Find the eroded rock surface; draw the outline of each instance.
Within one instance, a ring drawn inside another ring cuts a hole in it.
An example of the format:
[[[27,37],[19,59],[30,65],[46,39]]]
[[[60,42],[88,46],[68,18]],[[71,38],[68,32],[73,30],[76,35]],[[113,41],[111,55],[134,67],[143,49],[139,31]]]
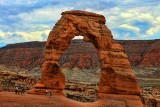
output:
[[[42,73],[42,83],[48,88],[52,88],[56,90],[60,90],[57,92],[62,92],[64,88],[65,78],[62,72],[58,66],[58,61],[65,51],[69,45],[71,41],[75,36],[80,35],[84,36],[84,41],[87,41],[92,43],[99,52],[100,59],[102,68],[100,80],[99,91],[99,98],[105,94],[109,93],[112,94],[123,94],[136,95],[140,94],[140,89],[137,83],[136,77],[135,76],[132,70],[126,54],[122,46],[113,40],[113,38],[111,32],[105,25],[105,20],[104,16],[97,14],[88,12],[80,11],[68,11],[62,13],[62,17],[61,18],[56,24],[50,33],[46,43],[45,63],[43,64]]]
[[[31,88],[32,86],[32,85],[36,84],[39,80],[30,76],[24,74],[20,74],[10,71],[0,71],[0,90],[7,91],[15,91],[15,86],[17,86],[24,89],[25,90],[27,90]]]

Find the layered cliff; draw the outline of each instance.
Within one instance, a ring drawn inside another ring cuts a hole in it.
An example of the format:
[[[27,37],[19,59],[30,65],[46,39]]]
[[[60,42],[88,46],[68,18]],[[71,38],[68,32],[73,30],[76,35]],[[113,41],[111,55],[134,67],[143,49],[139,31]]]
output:
[[[3,65],[10,66],[14,66],[26,69],[31,70],[37,67],[39,67],[40,68],[44,61],[45,43],[46,42],[28,42],[26,43],[22,43],[7,45],[7,46],[0,49],[0,64]],[[146,68],[146,67],[151,68],[151,67],[158,68],[160,67],[160,39],[156,39],[158,40],[119,40],[118,42],[124,47],[126,52],[133,67],[137,67]],[[81,68],[89,69],[93,68],[97,68],[101,66],[99,59],[98,52],[94,46],[89,42],[85,42],[81,40],[72,40],[71,44],[61,57],[59,61],[59,65],[63,68],[67,67],[68,68],[76,68],[74,67]]]
[[[126,53],[127,53],[132,66],[136,66],[144,68],[145,67],[159,67],[160,63],[160,39],[156,39],[158,40],[131,40],[123,41],[125,40],[118,41],[125,49]]]
[[[7,46],[0,49],[0,64],[2,65],[11,66],[15,66],[21,68],[27,69],[30,70],[36,67],[40,67],[43,63],[44,62],[44,58],[43,54],[45,49],[45,43],[43,42],[30,42],[26,43],[22,43],[14,44],[7,45]]]

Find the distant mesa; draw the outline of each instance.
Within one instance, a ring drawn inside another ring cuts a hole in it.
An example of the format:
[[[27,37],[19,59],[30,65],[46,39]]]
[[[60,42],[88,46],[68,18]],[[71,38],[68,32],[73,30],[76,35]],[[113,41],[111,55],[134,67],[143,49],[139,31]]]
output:
[[[11,44],[1,48],[0,49],[0,63],[1,65],[5,65],[9,67],[11,66],[15,66],[20,68],[25,69],[31,72],[33,69],[38,68],[40,69],[45,60],[44,58],[45,48],[45,42],[27,42],[23,43]],[[158,40],[116,40],[118,43],[122,45],[125,50],[127,54],[132,67],[149,68],[159,68],[160,66],[160,53],[160,39],[156,39]],[[69,46],[63,54],[63,55],[59,60],[59,64],[61,68],[67,68],[72,69],[76,67],[83,69],[89,69],[101,67],[100,66],[98,51],[95,48],[92,43],[88,42],[84,42],[83,40],[72,40]],[[9,57],[12,56],[14,57]]]

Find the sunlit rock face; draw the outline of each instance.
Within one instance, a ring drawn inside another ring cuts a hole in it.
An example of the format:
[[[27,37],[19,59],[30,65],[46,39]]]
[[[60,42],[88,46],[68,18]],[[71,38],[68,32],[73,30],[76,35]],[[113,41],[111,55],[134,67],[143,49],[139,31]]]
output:
[[[62,72],[58,66],[58,60],[60,59],[62,55],[69,45],[72,39],[77,35],[81,35],[84,37],[83,41],[91,42],[99,52],[99,56],[100,58],[102,71],[101,72],[100,82],[99,89],[99,93],[125,94],[138,94],[140,93],[140,89],[137,83],[137,81],[135,75],[134,75],[127,57],[123,48],[121,45],[114,41],[110,30],[106,27],[105,23],[105,19],[104,16],[97,14],[89,12],[79,11],[67,11],[62,13],[62,16],[60,20],[56,23],[54,27],[51,31],[47,40],[46,44],[45,63],[43,64],[42,75],[42,83],[46,85],[46,87],[50,88],[54,88],[59,90],[63,90],[64,88],[65,78]]]
[[[137,105],[137,107],[141,107],[143,105],[142,104],[138,95],[140,94],[140,89],[137,83],[137,80],[134,74],[127,56],[123,48],[120,44],[113,40],[113,37],[110,30],[106,27],[105,22],[105,17],[101,15],[89,12],[81,11],[67,11],[62,13],[62,16],[60,20],[56,23],[54,27],[49,34],[46,44],[45,59],[45,61],[42,68],[42,74],[41,83],[45,85],[45,88],[52,89],[53,89],[54,93],[57,93],[64,96],[63,91],[65,87],[65,77],[62,71],[59,66],[58,62],[61,57],[65,51],[68,47],[74,37],[78,35],[82,35],[84,41],[91,42],[98,51],[101,64],[101,73],[98,94],[98,98],[104,98],[108,99],[109,104],[110,103],[116,99],[125,104],[123,105],[126,106],[134,104],[132,105]],[[114,95],[119,94],[118,98]]]

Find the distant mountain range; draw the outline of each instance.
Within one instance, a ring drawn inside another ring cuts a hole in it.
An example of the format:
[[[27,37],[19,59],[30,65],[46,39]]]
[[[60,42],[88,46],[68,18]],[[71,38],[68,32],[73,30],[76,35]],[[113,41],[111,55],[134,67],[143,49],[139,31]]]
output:
[[[45,43],[46,42],[40,42],[34,41],[36,42],[29,42],[13,44],[8,45],[2,48],[0,48],[0,65],[10,66],[14,66],[25,69],[30,70],[34,69],[34,68],[38,67],[40,68],[44,61]],[[132,66],[134,67],[147,68],[160,68],[160,39],[156,39],[158,40],[117,40],[124,48],[128,56]],[[72,40],[71,44],[61,57],[59,61],[59,65],[63,68],[73,68],[77,67],[78,68],[93,69],[99,67],[100,67],[100,62],[98,54],[98,52],[90,42],[85,42],[82,40]]]

